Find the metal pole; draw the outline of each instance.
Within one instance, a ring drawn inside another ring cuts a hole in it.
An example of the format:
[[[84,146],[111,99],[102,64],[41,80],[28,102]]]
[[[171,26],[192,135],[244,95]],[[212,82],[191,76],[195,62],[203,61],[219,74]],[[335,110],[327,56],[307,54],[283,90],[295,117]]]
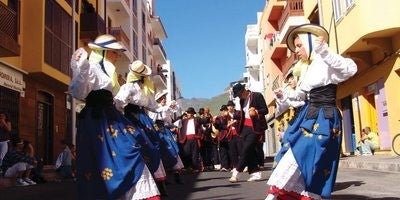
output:
[[[76,145],[76,107],[76,103],[75,98],[71,96],[71,122],[72,140],[72,144]],[[74,2],[77,0],[73,0],[72,3],[72,25],[71,23],[72,29],[72,50],[75,51],[76,47],[76,43],[75,41],[76,39],[75,34],[76,36],[75,21],[75,7],[76,3]],[[68,95],[70,95],[69,93]]]

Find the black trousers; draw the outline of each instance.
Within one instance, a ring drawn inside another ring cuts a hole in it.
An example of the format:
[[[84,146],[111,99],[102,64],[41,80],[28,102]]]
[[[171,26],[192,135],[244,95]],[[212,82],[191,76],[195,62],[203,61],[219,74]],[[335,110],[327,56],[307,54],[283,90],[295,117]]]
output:
[[[257,137],[256,133],[252,130],[252,127],[244,126],[240,134],[243,139],[243,147],[240,152],[240,155],[238,163],[236,167],[237,171],[242,172],[243,170],[247,165],[248,168],[248,173],[250,174],[254,172],[258,171],[257,152],[256,154],[257,142]]]
[[[220,157],[221,167],[222,168],[228,169],[231,168],[231,163],[229,153],[229,146],[228,141],[220,141],[219,144],[219,153]]]
[[[200,170],[200,159],[199,146],[196,139],[188,139],[183,145],[183,156],[186,161],[189,161],[187,167],[191,167],[190,166],[194,169],[196,169]]]
[[[243,147],[243,142],[242,138],[238,135],[234,135],[230,141],[228,142],[229,144],[229,156],[231,161],[231,165],[234,167],[236,167],[238,163],[240,155],[240,152]]]

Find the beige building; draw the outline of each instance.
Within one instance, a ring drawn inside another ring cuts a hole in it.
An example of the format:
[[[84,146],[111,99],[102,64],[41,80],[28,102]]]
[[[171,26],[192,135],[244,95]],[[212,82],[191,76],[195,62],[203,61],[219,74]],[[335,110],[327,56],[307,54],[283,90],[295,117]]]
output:
[[[347,81],[339,85],[337,99],[337,104],[341,109],[343,117],[343,152],[353,153],[360,137],[360,130],[368,125],[374,131],[378,132],[380,141],[380,149],[377,153],[388,154],[392,153],[392,140],[395,135],[400,132],[400,108],[398,92],[396,88],[400,83],[400,41],[400,19],[395,8],[400,6],[399,2],[395,0],[380,1],[372,0],[367,2],[360,0],[334,0],[330,1],[312,0],[305,1],[301,0],[269,0],[264,10],[260,27],[261,34],[265,39],[264,52],[265,94],[267,102],[272,112],[275,104],[272,93],[273,89],[279,86],[285,74],[293,62],[293,56],[285,46],[285,36],[293,26],[307,22],[316,23],[325,27],[330,34],[329,43],[332,50],[346,57],[352,58],[358,64],[358,71],[356,75]],[[270,125],[276,133],[278,125],[284,123],[287,118],[287,113],[280,116],[273,116],[276,120]],[[279,147],[272,144],[269,149],[271,154],[275,154]],[[270,134],[270,140],[276,140],[274,134]]]
[[[98,35],[106,33],[114,35],[128,49],[121,56],[117,66],[126,66],[117,68],[123,83],[127,72],[129,63],[137,59],[141,59],[153,69],[153,75],[159,75],[165,80],[162,70],[162,65],[166,63],[166,54],[161,43],[166,37],[166,32],[159,16],[155,14],[152,0],[15,0],[0,0],[0,74],[0,110],[6,111],[11,117],[14,132],[23,138],[32,142],[38,155],[44,158],[45,164],[53,164],[55,157],[62,147],[59,141],[66,139],[73,142],[74,135],[75,115],[71,114],[78,109],[80,103],[72,99],[68,94],[71,71],[69,66],[71,55],[77,47],[86,47],[88,42],[93,41]]]

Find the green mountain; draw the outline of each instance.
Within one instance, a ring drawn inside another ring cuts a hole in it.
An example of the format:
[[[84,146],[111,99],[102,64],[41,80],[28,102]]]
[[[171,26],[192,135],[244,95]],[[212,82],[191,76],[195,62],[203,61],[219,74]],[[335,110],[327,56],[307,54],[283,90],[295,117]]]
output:
[[[184,111],[189,107],[193,107],[196,111],[197,112],[200,108],[209,107],[212,114],[213,115],[218,115],[219,113],[220,106],[226,104],[229,99],[229,95],[227,91],[223,93],[210,99],[202,98],[180,99],[179,103],[181,106],[183,111]]]

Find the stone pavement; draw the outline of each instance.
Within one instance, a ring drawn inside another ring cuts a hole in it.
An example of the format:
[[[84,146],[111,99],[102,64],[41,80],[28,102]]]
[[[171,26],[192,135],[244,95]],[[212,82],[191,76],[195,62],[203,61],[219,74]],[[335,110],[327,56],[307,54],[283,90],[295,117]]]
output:
[[[249,184],[244,181],[236,184],[230,184],[225,180],[229,177],[230,173],[226,172],[225,174],[221,173],[212,172],[210,173],[205,173],[200,176],[193,174],[188,174],[184,176],[184,183],[186,184],[180,185],[172,184],[168,186],[170,193],[170,198],[164,198],[165,200],[174,199],[242,199],[262,199],[256,195],[261,194],[265,187],[265,183],[258,182]],[[50,181],[44,184],[39,184],[34,186],[20,187],[14,187],[0,188],[0,199],[15,200],[41,200],[45,199],[58,200],[69,200],[76,199],[76,183],[72,182],[73,181],[59,182]],[[340,168],[351,168],[400,173],[400,156],[376,155],[372,156],[353,156],[341,157],[339,165]],[[267,179],[270,173],[272,163],[272,159],[268,158],[266,161],[266,167],[263,172],[264,176],[263,182]],[[248,193],[254,194],[254,198],[240,196],[239,188],[243,188]],[[213,183],[207,182],[211,177],[213,177]],[[246,180],[248,175],[244,174],[242,179]],[[215,188],[220,188],[223,192],[216,190],[214,191]],[[204,190],[208,192],[206,194],[198,191],[202,191]],[[199,186],[194,187],[195,183]],[[338,193],[339,196],[343,194]]]
[[[344,157],[340,157],[339,168],[354,168],[371,170],[389,172],[393,172],[400,173],[400,156],[383,155],[361,156],[355,156],[351,155],[351,156]]]

